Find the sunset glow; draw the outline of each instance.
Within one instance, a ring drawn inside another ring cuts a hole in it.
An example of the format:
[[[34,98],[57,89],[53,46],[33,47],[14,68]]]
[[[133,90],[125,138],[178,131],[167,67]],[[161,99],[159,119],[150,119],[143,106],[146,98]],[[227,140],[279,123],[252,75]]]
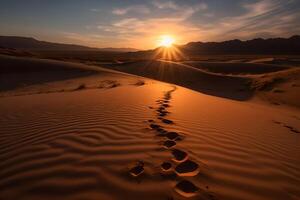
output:
[[[159,41],[159,46],[166,47],[171,47],[175,41],[175,40],[172,36],[166,35],[163,36],[162,35]]]

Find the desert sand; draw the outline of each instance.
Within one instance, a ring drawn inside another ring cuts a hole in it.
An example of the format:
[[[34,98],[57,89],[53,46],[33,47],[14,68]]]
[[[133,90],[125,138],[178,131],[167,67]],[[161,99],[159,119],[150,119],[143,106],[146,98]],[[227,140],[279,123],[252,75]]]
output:
[[[240,199],[251,200],[300,199],[300,127],[299,92],[299,69],[280,67],[257,73],[220,73],[182,63],[177,63],[162,61],[128,63],[103,65],[105,68],[65,62],[27,58],[17,58],[2,56],[1,63],[12,63],[8,69],[2,68],[0,80],[6,84],[1,86],[0,111],[0,199],[140,199],[223,199],[227,200]],[[43,66],[43,71],[31,66]],[[25,66],[25,70],[18,74],[20,68]]]

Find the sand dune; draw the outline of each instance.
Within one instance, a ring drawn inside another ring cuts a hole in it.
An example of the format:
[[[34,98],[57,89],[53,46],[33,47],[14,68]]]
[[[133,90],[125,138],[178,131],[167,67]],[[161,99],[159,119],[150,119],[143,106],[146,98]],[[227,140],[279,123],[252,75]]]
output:
[[[76,63],[67,62],[44,59],[30,58],[26,57],[0,56],[0,96],[20,95],[51,92],[64,92],[92,88],[104,88],[117,86],[123,84],[139,84],[144,83],[143,79],[119,72],[103,68]]]
[[[101,65],[112,69],[151,78],[158,80],[176,84],[205,94],[236,100],[244,101],[248,100],[257,99],[264,100],[272,104],[280,105],[282,104],[299,107],[300,97],[300,91],[298,85],[300,85],[300,70],[296,67],[254,63],[239,63],[217,62],[198,62],[200,61],[180,63],[165,61],[139,61],[119,64]]]
[[[104,199],[264,199],[296,199],[300,194],[299,155],[300,151],[298,143],[299,135],[285,126],[289,126],[299,130],[300,112],[295,110],[287,110],[248,103],[243,103],[205,95],[159,82],[139,86],[130,85],[107,89],[91,89],[65,93],[52,93],[0,98],[1,119],[0,124],[0,180],[1,196],[5,199],[62,199]],[[173,146],[166,146],[166,141],[172,141]]]
[[[1,63],[0,72],[0,82],[0,91],[16,89],[21,86],[25,86],[30,85],[39,84],[61,80],[63,80],[90,75],[94,73],[95,75],[95,71],[91,70],[84,69],[78,64],[70,64],[62,62],[50,60],[44,60],[32,58],[20,58],[0,55],[0,65]]]
[[[248,63],[244,62],[201,62],[197,61],[183,62],[191,66],[211,72],[225,74],[261,74],[279,71],[288,69],[288,67],[277,65],[266,64],[256,63],[257,62],[263,62],[267,60],[267,61],[270,59],[260,59],[256,60],[253,60]]]
[[[106,66],[112,68],[132,73],[135,69],[138,75],[179,84],[174,85],[97,67],[63,62],[22,58],[20,62],[30,65],[29,74],[37,71],[41,77],[43,73],[54,78],[46,82],[39,80],[27,86],[19,86],[3,92],[0,101],[0,198],[7,199],[131,199],[159,200],[172,199],[176,200],[191,199],[265,200],[298,199],[300,195],[300,168],[299,127],[300,113],[299,109],[282,106],[271,106],[267,104],[259,104],[255,101],[234,101],[248,99],[249,95],[268,95],[273,89],[293,83],[295,88],[298,83],[298,69],[291,69],[260,75],[245,77],[222,75],[204,71],[184,64],[157,61],[149,64],[144,62]],[[251,93],[237,90],[249,80],[254,81],[249,87],[254,87]],[[65,75],[61,78],[48,74],[47,68],[53,68]],[[14,67],[24,65],[14,63],[5,73],[14,75]],[[38,66],[46,66],[41,72]],[[282,98],[286,94],[277,92]],[[21,74],[26,77],[27,69]],[[9,84],[16,83],[12,79]]]
[[[102,65],[116,70],[154,79],[171,83],[186,87],[203,93],[215,96],[228,98],[238,100],[244,100],[248,99],[252,96],[252,92],[249,90],[247,90],[250,79],[246,77],[238,77],[221,75],[207,72],[201,69],[195,68],[191,66],[179,63],[168,61],[140,61],[136,62],[132,62],[120,64]]]
[[[297,107],[300,108],[300,69],[298,68],[290,68],[292,69],[271,73],[262,75],[255,77],[252,84],[252,88],[256,91],[256,96],[257,96],[274,104],[279,105],[283,104]]]

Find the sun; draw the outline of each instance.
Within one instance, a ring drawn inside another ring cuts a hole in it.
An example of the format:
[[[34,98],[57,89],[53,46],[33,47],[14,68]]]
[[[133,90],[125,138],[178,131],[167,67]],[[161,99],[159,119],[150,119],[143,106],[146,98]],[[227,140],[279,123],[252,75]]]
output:
[[[161,35],[159,42],[159,46],[166,47],[171,47],[175,41],[175,40],[172,36],[168,35],[163,35],[162,37]]]

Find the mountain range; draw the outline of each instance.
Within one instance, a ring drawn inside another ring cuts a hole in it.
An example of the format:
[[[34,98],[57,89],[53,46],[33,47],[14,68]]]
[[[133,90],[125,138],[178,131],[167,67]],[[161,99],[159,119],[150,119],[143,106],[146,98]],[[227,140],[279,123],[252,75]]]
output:
[[[175,45],[184,55],[193,56],[201,55],[228,54],[234,55],[235,54],[296,54],[296,55],[300,54],[300,35],[296,35],[289,38],[279,38],[261,39],[261,38],[244,41],[238,40],[237,39],[221,42],[191,42],[184,45]],[[19,50],[34,51],[91,51],[95,52],[99,51],[106,52],[129,52],[131,56],[140,56],[151,57],[158,54],[163,47],[159,47],[155,49],[149,50],[141,50],[130,48],[95,48],[72,44],[65,44],[40,41],[33,38],[13,36],[0,36],[0,48],[11,48]]]
[[[289,38],[279,38],[261,39],[261,38],[244,41],[238,40],[232,40],[221,42],[191,42],[185,45],[179,46],[182,51],[188,55],[195,54],[199,55],[214,54],[300,54],[300,35],[296,35]]]
[[[66,44],[49,42],[36,40],[36,39],[28,37],[10,36],[0,36],[0,47],[5,48],[11,48],[20,50],[33,51],[100,51],[121,52],[129,52],[138,51],[138,49],[130,48],[95,48],[84,46],[72,44]]]

